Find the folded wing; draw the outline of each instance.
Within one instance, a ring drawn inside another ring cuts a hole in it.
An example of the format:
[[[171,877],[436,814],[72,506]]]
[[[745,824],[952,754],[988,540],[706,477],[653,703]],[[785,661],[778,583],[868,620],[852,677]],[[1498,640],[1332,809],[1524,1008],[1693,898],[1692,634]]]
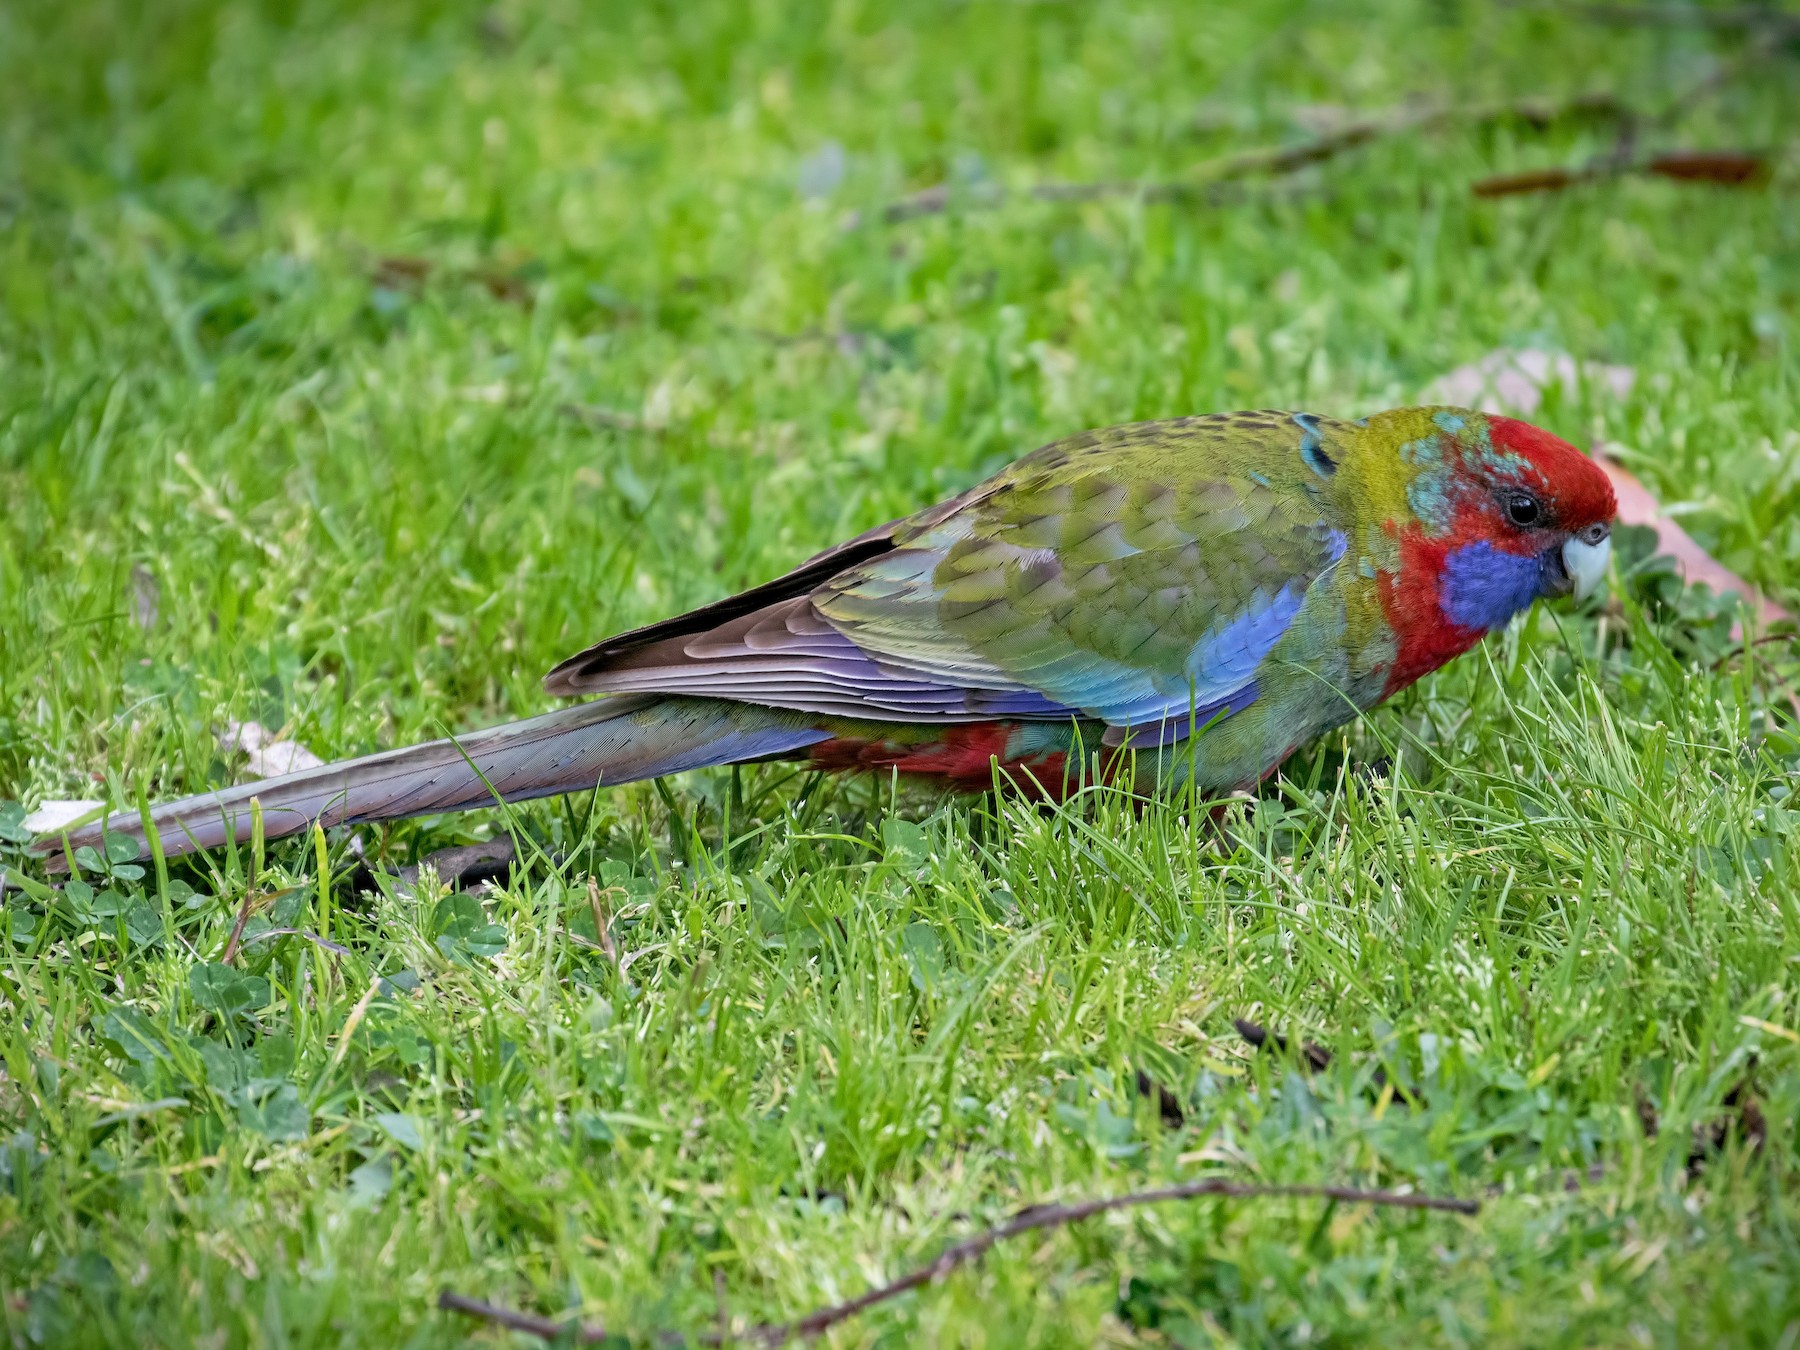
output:
[[[1114,742],[1177,739],[1191,723],[1254,701],[1256,669],[1295,619],[1308,591],[1341,558],[1346,542],[1304,494],[1280,492],[1255,473],[1235,474],[1204,462],[1188,472],[1159,472],[1148,425],[1127,429],[1129,454],[1095,436],[1041,450],[967,495],[848,542],[774,582],[692,614],[601,643],[558,667],[546,681],[554,693],[655,691],[719,698],[851,718],[919,722],[1091,718],[1110,724]]]

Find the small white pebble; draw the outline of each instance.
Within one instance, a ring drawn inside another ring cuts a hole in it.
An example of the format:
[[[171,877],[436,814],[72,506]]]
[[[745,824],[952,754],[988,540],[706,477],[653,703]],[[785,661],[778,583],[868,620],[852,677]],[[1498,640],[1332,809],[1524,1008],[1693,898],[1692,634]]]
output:
[[[253,722],[229,722],[219,740],[224,749],[242,751],[247,757],[247,768],[254,777],[260,779],[278,776],[321,766],[324,762],[307,747],[298,742],[276,740],[274,734],[261,724]]]

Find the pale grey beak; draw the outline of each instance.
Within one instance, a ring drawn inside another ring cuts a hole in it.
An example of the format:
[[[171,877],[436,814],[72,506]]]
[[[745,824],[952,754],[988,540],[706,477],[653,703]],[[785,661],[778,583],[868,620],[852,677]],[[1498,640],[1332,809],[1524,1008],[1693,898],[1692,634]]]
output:
[[[1585,598],[1594,592],[1605,577],[1609,563],[1612,545],[1609,526],[1602,524],[1590,527],[1567,541],[1562,547],[1562,559],[1577,599]]]

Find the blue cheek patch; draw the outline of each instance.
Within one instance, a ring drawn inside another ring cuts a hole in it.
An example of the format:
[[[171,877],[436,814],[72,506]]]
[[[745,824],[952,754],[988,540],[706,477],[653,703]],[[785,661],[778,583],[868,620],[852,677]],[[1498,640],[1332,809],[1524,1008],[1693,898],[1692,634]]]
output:
[[[1448,621],[1466,628],[1486,630],[1501,628],[1516,614],[1526,608],[1541,594],[1542,568],[1537,556],[1508,553],[1483,540],[1454,549],[1446,558],[1440,594],[1440,608]]]

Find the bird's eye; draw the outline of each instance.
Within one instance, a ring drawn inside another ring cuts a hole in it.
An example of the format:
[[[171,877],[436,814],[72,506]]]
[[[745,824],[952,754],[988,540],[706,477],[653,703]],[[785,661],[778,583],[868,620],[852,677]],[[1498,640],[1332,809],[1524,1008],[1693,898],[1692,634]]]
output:
[[[1540,518],[1540,507],[1538,502],[1527,494],[1516,494],[1508,499],[1506,507],[1509,520],[1516,526],[1525,527],[1535,524]]]

